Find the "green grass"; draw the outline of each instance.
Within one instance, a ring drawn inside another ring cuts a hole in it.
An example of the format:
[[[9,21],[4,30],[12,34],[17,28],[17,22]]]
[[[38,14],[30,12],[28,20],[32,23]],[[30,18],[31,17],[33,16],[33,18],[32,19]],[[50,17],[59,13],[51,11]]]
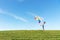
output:
[[[60,40],[60,31],[58,30],[54,30],[56,31],[52,30],[48,30],[44,31],[40,30],[18,30],[14,31],[0,31],[0,40]]]

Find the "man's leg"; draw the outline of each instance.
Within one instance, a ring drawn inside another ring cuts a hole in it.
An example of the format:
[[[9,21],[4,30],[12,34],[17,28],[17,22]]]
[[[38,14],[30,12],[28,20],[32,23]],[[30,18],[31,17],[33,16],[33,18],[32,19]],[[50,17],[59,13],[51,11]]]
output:
[[[44,25],[42,26],[43,28],[44,31]]]

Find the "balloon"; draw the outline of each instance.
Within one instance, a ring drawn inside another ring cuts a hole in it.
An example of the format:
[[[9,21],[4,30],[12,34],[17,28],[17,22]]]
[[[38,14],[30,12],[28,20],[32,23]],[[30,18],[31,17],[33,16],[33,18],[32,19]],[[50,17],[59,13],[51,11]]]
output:
[[[35,16],[35,20],[39,21],[37,22],[40,23],[43,19],[41,17],[37,16]]]
[[[41,17],[37,16],[35,16],[35,20],[43,20]]]

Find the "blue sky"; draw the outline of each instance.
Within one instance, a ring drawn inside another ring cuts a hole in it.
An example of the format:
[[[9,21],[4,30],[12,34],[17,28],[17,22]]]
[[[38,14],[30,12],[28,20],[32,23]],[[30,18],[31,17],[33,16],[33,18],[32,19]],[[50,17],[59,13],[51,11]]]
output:
[[[45,28],[47,30],[60,30],[60,0],[0,0],[0,30],[39,30],[40,29],[41,31],[42,28],[38,23],[35,19],[34,21],[34,16],[38,15],[39,16],[44,18],[44,21],[46,21]]]

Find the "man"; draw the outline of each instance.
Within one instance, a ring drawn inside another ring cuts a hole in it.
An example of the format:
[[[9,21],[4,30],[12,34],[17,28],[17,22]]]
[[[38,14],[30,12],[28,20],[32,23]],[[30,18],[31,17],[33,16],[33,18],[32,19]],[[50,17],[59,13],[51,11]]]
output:
[[[47,22],[44,21],[42,25],[43,31],[44,29],[44,24]]]
[[[46,21],[42,22],[43,20],[44,19],[38,16],[35,16],[35,20],[38,20],[38,22],[40,25],[40,27],[41,25],[44,31],[44,24],[47,22],[44,22]]]

